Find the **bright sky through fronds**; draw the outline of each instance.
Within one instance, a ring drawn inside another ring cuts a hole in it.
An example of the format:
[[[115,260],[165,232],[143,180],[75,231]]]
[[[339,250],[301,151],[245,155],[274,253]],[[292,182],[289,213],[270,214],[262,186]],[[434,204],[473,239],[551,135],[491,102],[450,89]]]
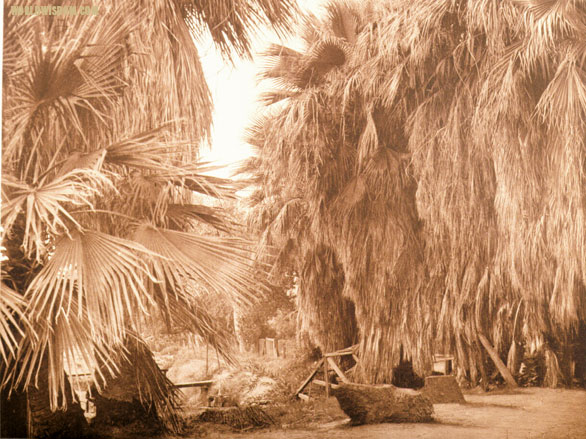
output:
[[[252,152],[243,139],[244,130],[258,109],[257,97],[262,91],[262,84],[257,83],[256,75],[259,70],[260,53],[271,43],[279,43],[292,47],[296,47],[295,40],[283,41],[272,32],[267,30],[254,42],[254,49],[255,55],[253,60],[236,60],[233,66],[226,62],[218,52],[209,38],[198,42],[203,69],[211,92],[214,105],[214,118],[212,136],[212,150],[204,149],[202,155],[204,159],[226,167],[212,172],[215,176],[228,177],[232,174],[234,164],[248,157]],[[300,7],[305,11],[318,15],[322,12],[321,6],[325,0],[298,0]]]

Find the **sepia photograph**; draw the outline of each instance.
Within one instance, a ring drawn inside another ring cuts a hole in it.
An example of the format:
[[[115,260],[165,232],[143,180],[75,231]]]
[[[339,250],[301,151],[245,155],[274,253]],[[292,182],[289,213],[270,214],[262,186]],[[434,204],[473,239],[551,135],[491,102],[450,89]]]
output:
[[[115,439],[586,439],[586,0],[47,0],[6,0],[2,5],[0,296],[0,438]]]

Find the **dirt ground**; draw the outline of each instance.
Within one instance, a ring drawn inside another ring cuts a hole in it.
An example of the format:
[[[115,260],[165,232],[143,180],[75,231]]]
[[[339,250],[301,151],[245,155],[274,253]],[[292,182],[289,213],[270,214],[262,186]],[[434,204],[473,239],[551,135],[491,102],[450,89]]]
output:
[[[348,426],[346,421],[340,421],[323,424],[311,429],[259,431],[246,433],[210,432],[205,437],[210,439],[247,438],[272,439],[307,439],[311,438],[336,439],[411,439],[415,438],[436,439],[559,439],[577,439],[586,438],[586,390],[572,390],[532,388],[506,392],[476,393],[465,394],[467,404],[434,404],[434,418],[436,422],[428,424],[383,424],[352,427]]]

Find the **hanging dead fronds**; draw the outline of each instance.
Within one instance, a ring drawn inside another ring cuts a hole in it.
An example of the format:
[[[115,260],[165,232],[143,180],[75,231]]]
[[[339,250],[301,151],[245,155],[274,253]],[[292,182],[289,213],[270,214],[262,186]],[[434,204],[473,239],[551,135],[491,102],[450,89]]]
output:
[[[515,306],[523,300],[523,337],[528,340],[540,339],[544,334],[561,341],[575,336],[578,323],[586,318],[584,287],[586,282],[585,185],[586,94],[585,33],[580,31],[586,19],[586,10],[580,2],[402,1],[361,5],[332,2],[332,12],[320,22],[305,21],[306,52],[273,51],[267,77],[278,76],[271,102],[287,97],[267,111],[264,123],[256,124],[251,141],[259,150],[257,179],[263,193],[253,200],[259,212],[272,218],[293,196],[303,199],[305,220],[302,228],[291,228],[280,241],[271,220],[260,221],[283,251],[293,252],[302,261],[295,266],[298,271],[313,258],[312,250],[325,244],[334,251],[344,273],[343,297],[353,301],[360,333],[363,375],[370,381],[388,381],[390,365],[398,363],[401,344],[419,372],[429,367],[433,351],[452,350],[465,370],[485,372],[477,334],[488,336],[501,355],[506,357],[516,319]],[[304,59],[311,59],[312,49],[346,33],[347,37],[337,43],[345,59],[311,83],[293,81]],[[316,297],[324,293],[318,286],[332,273],[315,271],[321,282],[305,282],[307,296]],[[292,239],[296,246],[284,247]]]

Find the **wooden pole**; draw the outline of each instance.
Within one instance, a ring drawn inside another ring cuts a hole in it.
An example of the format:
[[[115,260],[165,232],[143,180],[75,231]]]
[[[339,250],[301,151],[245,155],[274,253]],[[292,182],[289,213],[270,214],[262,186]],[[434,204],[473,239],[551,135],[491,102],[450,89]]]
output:
[[[326,399],[329,398],[329,380],[328,365],[328,361],[324,361],[324,379],[325,383]]]
[[[508,385],[512,387],[516,387],[518,386],[515,380],[510,371],[502,361],[496,351],[486,337],[482,334],[478,334],[478,337],[481,343],[488,353],[498,370],[505,380]]]
[[[333,358],[329,357],[326,359],[330,366],[336,373],[344,383],[349,383],[349,381],[345,375],[342,371],[337,365]]]
[[[205,374],[207,378],[208,372],[208,368],[209,350],[209,345],[206,341],[206,357],[205,370]]]

